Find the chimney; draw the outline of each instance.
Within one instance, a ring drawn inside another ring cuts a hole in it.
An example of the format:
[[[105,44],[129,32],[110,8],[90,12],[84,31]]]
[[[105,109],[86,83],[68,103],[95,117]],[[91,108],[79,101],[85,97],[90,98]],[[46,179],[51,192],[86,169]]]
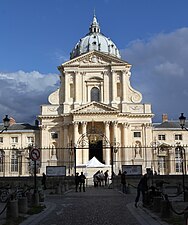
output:
[[[16,122],[14,118],[10,117],[10,126],[14,124],[16,124]]]
[[[166,114],[162,114],[162,122],[164,122],[168,121],[168,115]]]

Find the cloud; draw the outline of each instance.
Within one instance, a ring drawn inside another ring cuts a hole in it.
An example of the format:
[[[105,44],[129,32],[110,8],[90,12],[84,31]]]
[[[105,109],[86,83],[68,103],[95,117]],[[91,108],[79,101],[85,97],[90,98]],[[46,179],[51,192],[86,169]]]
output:
[[[122,58],[133,65],[131,81],[132,81],[132,86],[137,88],[143,95],[143,102],[151,103],[155,114],[154,121],[160,121],[162,113],[166,113],[169,115],[169,119],[178,119],[180,113],[183,112],[188,115],[188,105],[186,102],[188,95],[188,65],[187,61],[188,57],[188,28],[182,28],[170,33],[160,33],[146,40],[136,40],[131,42],[125,49],[121,51]]]
[[[50,93],[57,89],[59,85],[59,76],[56,74],[42,74],[36,71],[29,72],[20,71],[12,73],[0,73],[0,117],[3,118],[7,114],[12,117],[18,122],[33,122],[36,118],[36,116],[40,114],[40,105],[48,102],[47,99]]]

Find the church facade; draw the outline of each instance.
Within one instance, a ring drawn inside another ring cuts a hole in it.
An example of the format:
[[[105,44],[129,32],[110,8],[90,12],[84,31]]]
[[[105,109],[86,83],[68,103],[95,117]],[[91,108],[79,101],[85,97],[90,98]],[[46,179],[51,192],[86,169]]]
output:
[[[110,146],[113,146],[115,150],[115,158],[117,162],[116,170],[120,170],[122,165],[132,163],[142,165],[144,169],[151,166],[152,151],[142,146],[150,146],[152,141],[152,117],[154,116],[151,109],[151,105],[142,103],[142,94],[133,88],[130,83],[131,71],[131,65],[127,62],[121,59],[118,49],[111,39],[106,37],[101,33],[99,24],[95,15],[94,16],[87,35],[79,40],[73,49],[70,56],[70,60],[59,66],[61,84],[59,89],[49,96],[49,105],[43,105],[39,117],[41,129],[41,146],[44,151],[42,151],[42,171],[45,171],[46,166],[50,164],[55,165],[59,165],[66,164],[70,159],[70,146],[76,146],[76,165],[84,164],[94,156],[101,162],[110,166],[111,156]],[[50,147],[53,151],[47,149]],[[130,146],[134,148],[126,148]]]
[[[89,28],[89,32],[77,42],[70,55],[70,59],[58,67],[60,74],[60,84],[59,88],[48,96],[49,104],[41,106],[41,112],[38,116],[39,123],[34,126],[25,123],[19,124],[12,118],[10,127],[4,132],[0,134],[0,176],[27,176],[33,174],[33,161],[30,156],[30,152],[33,148],[37,148],[40,153],[40,157],[37,161],[37,174],[47,173],[46,168],[49,166],[57,168],[66,167],[66,175],[74,175],[76,171],[83,171],[89,174],[89,169],[85,169],[89,162],[97,162],[110,172],[116,174],[126,166],[133,169],[140,168],[142,173],[145,173],[148,168],[160,174],[180,174],[187,172],[187,160],[188,132],[181,129],[178,121],[169,121],[167,115],[163,115],[161,123],[152,123],[153,114],[151,104],[146,104],[142,102],[142,95],[139,91],[135,90],[130,81],[131,75],[131,64],[121,59],[119,51],[113,41],[102,34],[95,14],[93,20]],[[100,168],[90,168],[90,175],[92,175]],[[0,131],[4,126],[0,124]]]

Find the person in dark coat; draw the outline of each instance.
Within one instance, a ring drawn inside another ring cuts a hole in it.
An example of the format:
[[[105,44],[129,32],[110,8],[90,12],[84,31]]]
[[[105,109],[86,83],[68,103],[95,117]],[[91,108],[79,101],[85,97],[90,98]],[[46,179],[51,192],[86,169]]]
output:
[[[46,189],[46,176],[44,172],[42,175],[41,185],[42,184],[45,191]]]
[[[79,175],[80,181],[80,185],[79,190],[81,193],[82,186],[83,188],[84,193],[85,191],[85,180],[86,178],[84,174],[83,173],[82,171],[80,177]]]
[[[105,180],[105,187],[107,185],[108,181],[108,175],[109,177],[108,172],[108,170],[106,170],[105,174],[104,172]]]
[[[127,172],[125,171],[121,174],[121,178],[122,190],[123,193],[127,193],[126,184],[126,176]]]
[[[76,192],[78,192],[78,189],[80,181],[79,173],[76,173],[75,182]]]
[[[140,197],[140,193],[142,193],[142,201],[144,206],[145,195],[148,190],[148,183],[147,185],[148,179],[148,175],[147,173],[143,175],[140,180],[137,187],[137,195],[135,201],[135,207],[139,206],[137,205]]]

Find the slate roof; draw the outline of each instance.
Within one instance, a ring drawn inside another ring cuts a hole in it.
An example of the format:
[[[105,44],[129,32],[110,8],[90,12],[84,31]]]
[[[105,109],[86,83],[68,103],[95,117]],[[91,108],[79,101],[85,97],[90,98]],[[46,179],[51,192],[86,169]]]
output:
[[[179,121],[166,121],[164,122],[155,124],[155,122],[153,125],[154,129],[181,129],[179,130],[183,129],[180,127]],[[185,125],[185,127],[188,127],[188,121]]]
[[[27,123],[17,123],[13,124],[9,127],[8,127],[7,131],[12,131],[27,130],[39,130],[39,127],[38,126],[34,126]],[[0,124],[0,129],[1,131],[4,127],[3,124]]]

